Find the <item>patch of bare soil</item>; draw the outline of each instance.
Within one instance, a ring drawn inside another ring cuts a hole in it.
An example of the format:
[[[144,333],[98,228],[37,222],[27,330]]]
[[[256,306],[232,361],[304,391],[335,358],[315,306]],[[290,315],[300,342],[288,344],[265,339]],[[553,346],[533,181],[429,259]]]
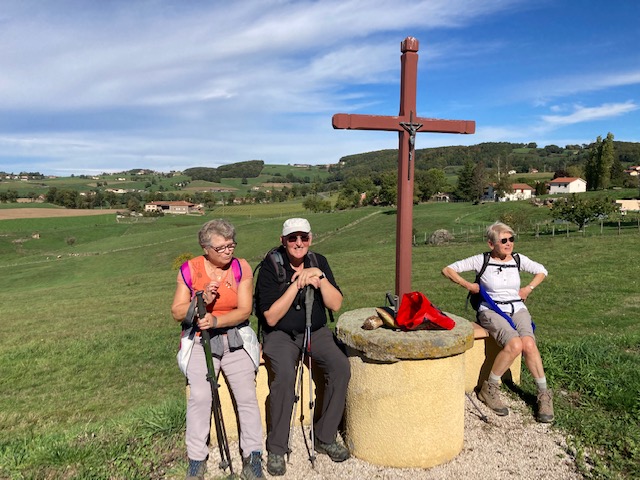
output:
[[[102,215],[109,214],[114,215],[119,211],[115,209],[72,209],[39,208],[15,208],[11,209],[0,209],[0,220],[11,219],[38,218],[72,217],[95,215]]]

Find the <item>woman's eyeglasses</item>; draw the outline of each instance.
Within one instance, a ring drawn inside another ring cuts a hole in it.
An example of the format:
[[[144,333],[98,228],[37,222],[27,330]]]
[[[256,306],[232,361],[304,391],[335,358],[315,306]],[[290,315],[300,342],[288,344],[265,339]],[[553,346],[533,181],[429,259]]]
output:
[[[515,239],[512,235],[511,237],[499,239],[502,244],[506,244],[507,242],[514,243]]]
[[[310,236],[307,234],[303,234],[301,235],[291,235],[287,236],[287,242],[290,243],[296,243],[298,238],[299,238],[302,243],[306,243],[310,241]]]
[[[234,242],[233,243],[217,247],[210,245],[210,248],[216,252],[217,253],[221,253],[227,250],[232,251],[236,248],[237,244],[238,243]]]

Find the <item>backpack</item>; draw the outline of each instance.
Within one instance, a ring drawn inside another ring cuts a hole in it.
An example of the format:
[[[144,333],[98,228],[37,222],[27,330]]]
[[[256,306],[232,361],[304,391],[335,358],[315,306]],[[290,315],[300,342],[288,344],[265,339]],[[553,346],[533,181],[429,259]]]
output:
[[[267,262],[271,263],[276,271],[279,287],[281,294],[286,288],[286,271],[284,267],[284,258],[280,246],[271,248],[255,268],[253,272],[255,281],[257,271]],[[318,262],[316,254],[313,251],[309,250],[306,255],[309,260],[310,267],[318,267]],[[254,298],[253,311],[255,315],[257,311],[257,292],[254,292]],[[325,309],[329,312],[330,321],[334,322],[333,312],[329,309]],[[262,328],[261,321],[259,323],[258,321],[259,339]]]
[[[479,307],[483,300],[483,299],[480,293],[473,293],[469,292],[467,296],[466,307],[470,303],[473,309],[477,312]],[[490,263],[490,252],[484,252],[483,264],[480,270],[476,275],[474,283],[480,284],[480,279],[484,273],[487,267]],[[520,271],[520,257],[518,253],[511,253],[516,263],[517,270]],[[513,267],[513,265],[499,265],[505,268]]]

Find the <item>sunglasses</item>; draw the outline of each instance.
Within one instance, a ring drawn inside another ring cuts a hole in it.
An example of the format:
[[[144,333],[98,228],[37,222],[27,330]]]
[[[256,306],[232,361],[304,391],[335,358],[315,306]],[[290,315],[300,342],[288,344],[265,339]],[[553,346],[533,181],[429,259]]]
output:
[[[290,243],[296,243],[298,238],[299,238],[302,243],[304,243],[309,242],[310,238],[311,237],[307,234],[297,235],[292,235],[294,234],[287,236],[287,242]]]
[[[225,251],[226,250],[233,251],[236,247],[237,243],[234,242],[230,244],[217,247],[211,246],[209,247],[217,253],[221,253]]]
[[[505,238],[500,239],[500,243],[505,244],[508,242],[513,243],[514,243],[515,239],[512,235],[511,237]]]

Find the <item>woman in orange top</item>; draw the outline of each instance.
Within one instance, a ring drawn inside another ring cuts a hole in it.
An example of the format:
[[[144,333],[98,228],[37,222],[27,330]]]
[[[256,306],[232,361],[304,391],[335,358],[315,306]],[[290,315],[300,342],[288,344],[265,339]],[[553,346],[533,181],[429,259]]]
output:
[[[235,229],[227,220],[217,219],[205,223],[199,232],[199,242],[205,254],[189,261],[192,285],[187,285],[182,274],[178,272],[176,289],[172,306],[172,314],[175,320],[181,322],[186,316],[192,297],[192,292],[203,290],[208,313],[196,323],[200,330],[208,329],[211,339],[211,346],[216,376],[221,368],[232,391],[237,407],[240,430],[240,446],[243,458],[243,478],[262,478],[262,453],[263,431],[256,393],[255,379],[259,363],[259,345],[248,319],[252,310],[252,270],[247,261],[232,257],[236,246]],[[212,398],[210,385],[207,379],[207,366],[201,339],[197,339],[193,347],[186,373],[190,388],[190,394],[187,404],[186,441],[189,462],[186,479],[204,479],[208,454],[208,440],[210,433]]]

